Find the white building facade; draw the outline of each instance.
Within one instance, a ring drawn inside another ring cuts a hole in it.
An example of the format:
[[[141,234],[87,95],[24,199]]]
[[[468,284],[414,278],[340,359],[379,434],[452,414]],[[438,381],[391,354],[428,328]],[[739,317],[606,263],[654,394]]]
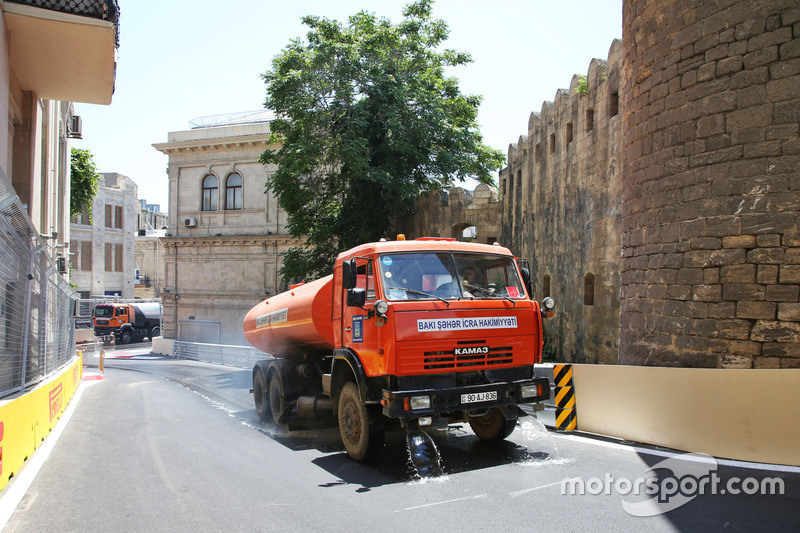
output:
[[[93,200],[91,222],[85,212],[74,218],[71,227],[70,256],[71,280],[77,286],[76,290],[82,298],[93,298],[105,296],[114,296],[126,299],[134,298],[135,276],[135,241],[139,216],[138,186],[129,178],[117,173],[102,173],[97,195]]]

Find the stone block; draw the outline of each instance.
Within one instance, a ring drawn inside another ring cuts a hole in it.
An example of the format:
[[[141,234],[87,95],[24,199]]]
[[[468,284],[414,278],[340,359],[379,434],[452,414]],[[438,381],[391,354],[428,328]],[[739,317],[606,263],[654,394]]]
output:
[[[775,369],[780,368],[781,358],[777,357],[757,357],[753,359],[753,368],[760,369]]]
[[[779,269],[778,265],[757,265],[757,273],[756,282],[762,284],[776,284],[778,281],[778,275]],[[768,288],[767,294],[769,294],[769,286]],[[769,301],[770,297],[766,297]]]
[[[789,264],[800,264],[800,248],[789,248],[785,250],[784,259],[784,263]]]
[[[791,321],[795,321],[800,322],[800,303],[779,303],[778,306],[778,320]]]
[[[787,357],[800,358],[800,345],[791,343],[777,342],[770,342],[763,345],[762,350],[762,355],[766,357]]]
[[[704,268],[704,275],[703,284],[708,285],[720,284],[720,268]]]
[[[708,317],[713,318],[734,318],[736,311],[736,303],[732,302],[723,302],[719,303],[708,303]]]
[[[781,265],[779,277],[780,283],[785,284],[800,284],[800,265]]]
[[[740,264],[736,265],[729,265],[721,267],[720,272],[720,279],[721,283],[755,283],[756,279],[756,265],[750,264]]]
[[[718,334],[719,338],[745,340],[749,339],[751,324],[751,322],[747,320],[720,320],[718,323]]]
[[[776,302],[797,302],[800,296],[800,287],[793,285],[767,285],[766,289],[765,298],[767,301]]]
[[[729,283],[723,285],[722,295],[724,300],[731,301],[750,300],[748,301],[759,300],[764,300],[765,294],[765,286],[758,284],[751,284]]]
[[[735,235],[735,236],[722,237],[722,246],[725,248],[755,248],[757,244],[756,235]]]
[[[693,301],[716,302],[722,302],[722,285],[695,285],[693,288]]]
[[[702,302],[686,301],[683,308],[686,316],[693,318],[708,318],[708,308],[709,304]]]
[[[676,282],[679,284],[684,284],[697,285],[702,284],[704,276],[703,275],[703,268],[684,268],[679,270],[677,275]]]
[[[691,240],[691,245],[692,249],[715,250],[722,248],[722,243],[720,238],[716,237],[702,237]]]
[[[736,309],[736,317],[742,319],[771,320],[775,319],[777,303],[758,301],[738,301]]]
[[[774,264],[778,265],[784,262],[784,258],[785,252],[783,248],[759,248],[748,251],[746,257],[748,263],[757,264]]]
[[[719,367],[729,369],[748,369],[753,367],[753,358],[748,356],[740,355],[725,354],[719,357]]]
[[[758,320],[751,330],[751,340],[763,342],[788,343],[796,343],[800,342],[800,323],[783,321],[764,321]]]
[[[762,234],[757,236],[756,241],[758,246],[766,248],[779,247],[781,244],[781,235],[775,234]]]

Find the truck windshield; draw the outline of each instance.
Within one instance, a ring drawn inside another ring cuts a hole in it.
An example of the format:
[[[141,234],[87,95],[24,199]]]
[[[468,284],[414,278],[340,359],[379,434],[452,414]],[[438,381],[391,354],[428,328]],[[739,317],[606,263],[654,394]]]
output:
[[[95,316],[101,318],[109,318],[113,317],[113,312],[114,308],[111,306],[97,306],[95,309]]]
[[[388,300],[427,299],[494,299],[498,298],[515,299],[524,298],[525,294],[513,258],[499,255],[438,252],[434,253],[402,253],[381,255],[378,261],[384,296]]]

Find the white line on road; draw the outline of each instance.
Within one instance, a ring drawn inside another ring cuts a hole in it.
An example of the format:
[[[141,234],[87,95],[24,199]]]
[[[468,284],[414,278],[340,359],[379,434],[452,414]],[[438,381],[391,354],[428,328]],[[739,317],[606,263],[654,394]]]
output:
[[[437,502],[416,506],[406,508],[393,511],[396,512],[400,512],[413,510],[430,507],[452,503],[462,501],[477,499],[485,498],[489,495],[485,494],[481,494],[472,496]]]
[[[569,479],[565,479],[561,481],[556,482],[540,486],[521,490],[508,493],[512,497],[516,497],[538,490],[555,486],[559,486],[566,482],[574,480],[581,479],[582,478],[573,478]]]

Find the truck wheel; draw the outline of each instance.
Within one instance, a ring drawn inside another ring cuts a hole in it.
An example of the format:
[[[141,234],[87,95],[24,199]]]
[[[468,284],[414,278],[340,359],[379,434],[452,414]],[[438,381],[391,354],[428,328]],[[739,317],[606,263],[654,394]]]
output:
[[[385,437],[383,423],[380,412],[373,406],[367,406],[362,402],[357,385],[351,381],[344,385],[339,396],[338,411],[338,420],[341,438],[348,455],[355,460],[362,461],[374,458],[382,449]]]
[[[150,334],[150,340],[152,341],[153,338],[161,335],[160,328],[159,326],[154,326],[151,331]]]
[[[485,416],[470,418],[469,423],[473,431],[480,439],[490,441],[497,441],[502,440],[509,436],[513,431],[516,425],[516,417],[510,420],[506,420],[500,408],[493,408]]]
[[[286,404],[284,400],[283,387],[279,372],[274,372],[270,378],[269,387],[269,402],[272,418],[275,424],[280,424],[284,422],[284,413],[286,409]]]
[[[267,378],[264,377],[264,372],[259,370],[253,379],[253,399],[256,404],[256,411],[263,422],[268,422],[272,421],[272,412],[269,407],[269,391],[267,391]]]
[[[126,344],[130,344],[132,340],[132,335],[130,331],[125,331],[121,333],[120,338],[120,343],[124,345]]]

